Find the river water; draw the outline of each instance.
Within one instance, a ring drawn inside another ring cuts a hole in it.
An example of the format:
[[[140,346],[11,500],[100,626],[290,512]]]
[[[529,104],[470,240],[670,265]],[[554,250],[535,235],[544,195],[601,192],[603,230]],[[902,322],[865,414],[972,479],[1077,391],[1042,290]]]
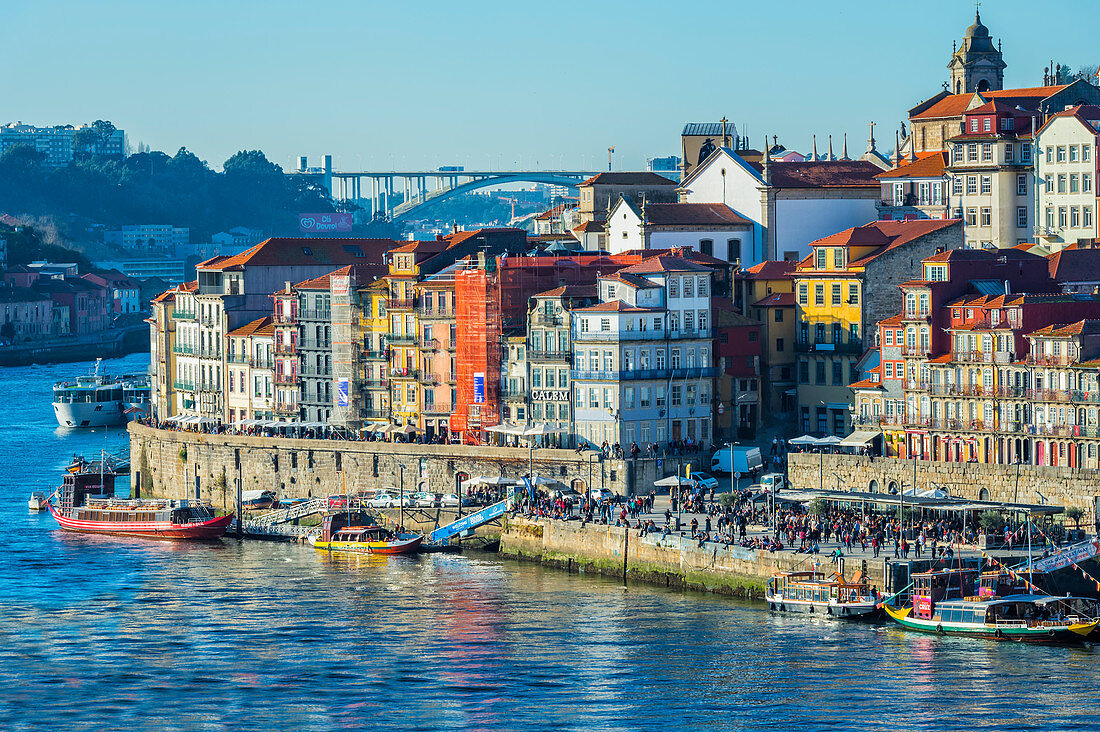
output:
[[[122,430],[67,431],[56,428],[49,403],[52,382],[87,371],[87,364],[0,369],[0,438],[6,471],[0,490],[0,518],[8,536],[0,571],[0,728],[257,730],[612,729],[668,728],[694,730],[900,728],[1100,729],[1100,649],[1039,647],[918,635],[883,625],[837,623],[774,615],[758,604],[571,575],[483,555],[428,555],[418,558],[331,558],[298,545],[245,542],[187,545],[63,534],[48,515],[28,513],[25,501],[31,489],[53,485],[73,452],[93,453],[125,444]],[[105,363],[112,372],[142,369],[145,355]]]

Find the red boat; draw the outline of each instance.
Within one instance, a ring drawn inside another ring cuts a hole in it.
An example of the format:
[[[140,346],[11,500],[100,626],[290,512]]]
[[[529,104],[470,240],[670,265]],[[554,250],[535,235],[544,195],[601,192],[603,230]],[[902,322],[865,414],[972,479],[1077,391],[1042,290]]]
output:
[[[112,474],[77,473],[66,475],[59,494],[59,507],[54,507],[52,500],[46,505],[63,530],[78,532],[174,540],[191,540],[216,539],[222,537],[233,519],[233,514],[217,517],[210,506],[186,500],[148,499],[119,499],[113,497],[114,478]]]

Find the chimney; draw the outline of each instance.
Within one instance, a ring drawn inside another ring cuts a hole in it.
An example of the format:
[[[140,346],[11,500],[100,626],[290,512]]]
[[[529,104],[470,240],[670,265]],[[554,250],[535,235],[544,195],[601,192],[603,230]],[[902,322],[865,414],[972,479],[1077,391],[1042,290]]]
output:
[[[1004,283],[1004,293],[1006,296],[1011,294],[1010,284],[1009,280],[1005,280]]]

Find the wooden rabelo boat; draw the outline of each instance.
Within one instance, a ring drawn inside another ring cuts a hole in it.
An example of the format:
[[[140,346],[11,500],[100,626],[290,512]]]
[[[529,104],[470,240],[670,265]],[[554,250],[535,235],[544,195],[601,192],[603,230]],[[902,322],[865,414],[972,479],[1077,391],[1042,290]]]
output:
[[[66,473],[59,493],[57,507],[51,501],[46,505],[62,529],[75,532],[174,540],[211,540],[223,536],[233,519],[233,514],[217,517],[210,506],[193,501],[160,499],[120,499],[114,497],[114,475],[110,473],[83,473]]]
[[[361,510],[328,515],[323,518],[320,534],[311,535],[307,541],[317,549],[328,551],[390,555],[414,554],[418,552],[423,541],[423,535],[414,533],[395,532],[376,524]]]
[[[883,607],[890,618],[905,628],[929,633],[983,637],[1002,640],[1050,643],[1079,642],[1096,638],[1100,627],[1096,603],[1086,598],[1060,597],[1023,592],[1021,579],[997,572],[979,574],[977,569],[946,569],[913,574],[912,604],[907,607],[895,607],[884,602]]]
[[[771,609],[777,611],[813,614],[825,617],[854,619],[871,617],[878,613],[878,598],[872,594],[870,585],[862,571],[858,573],[848,582],[838,573],[827,575],[819,571],[789,571],[774,574],[767,586],[765,597]]]

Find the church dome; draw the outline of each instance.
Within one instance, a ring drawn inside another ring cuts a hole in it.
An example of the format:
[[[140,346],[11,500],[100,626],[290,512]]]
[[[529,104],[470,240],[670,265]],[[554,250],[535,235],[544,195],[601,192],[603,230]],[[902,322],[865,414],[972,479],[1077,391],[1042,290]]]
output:
[[[963,51],[967,53],[992,53],[996,52],[988,28],[980,21],[980,16],[976,11],[975,22],[967,29],[964,44]]]
[[[975,22],[966,30],[966,37],[972,39],[989,37],[989,29],[980,21],[980,16],[976,11]]]

